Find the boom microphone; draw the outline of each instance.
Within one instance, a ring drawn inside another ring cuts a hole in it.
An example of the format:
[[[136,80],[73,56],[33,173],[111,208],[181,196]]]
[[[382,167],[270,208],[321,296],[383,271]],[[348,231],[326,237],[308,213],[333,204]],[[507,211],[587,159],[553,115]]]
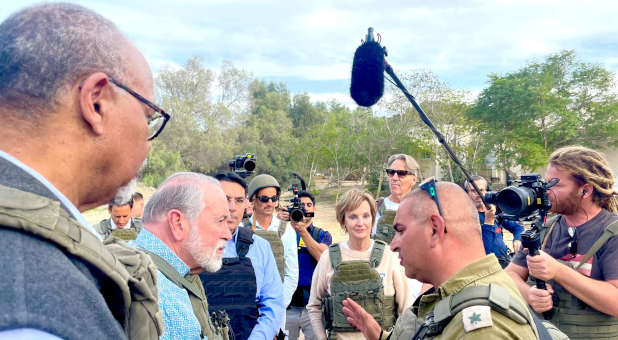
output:
[[[368,107],[373,105],[383,96],[384,90],[385,50],[373,37],[373,28],[369,28],[366,40],[362,45],[358,47],[354,55],[350,91],[351,96],[358,105]]]

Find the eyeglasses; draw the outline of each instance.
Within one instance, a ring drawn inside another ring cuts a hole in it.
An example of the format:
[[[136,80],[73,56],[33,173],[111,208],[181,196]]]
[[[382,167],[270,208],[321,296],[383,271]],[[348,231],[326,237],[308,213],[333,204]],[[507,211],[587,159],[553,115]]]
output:
[[[420,189],[428,193],[431,198],[433,199],[437,206],[439,213],[440,216],[444,218],[443,214],[442,213],[440,203],[437,194],[436,186],[436,182],[435,178],[431,178],[431,180],[429,180],[424,183],[420,186]],[[446,233],[446,224],[444,232]]]
[[[577,245],[577,238],[576,231],[574,227],[568,227],[567,231],[571,239],[567,246],[569,250],[569,253],[573,256],[577,255],[578,246]]]
[[[273,203],[277,202],[279,197],[276,195],[271,197],[263,195],[264,196],[257,196],[257,198],[260,202],[267,203],[270,199]]]
[[[133,90],[111,77],[108,77],[109,81],[127,92],[133,96],[141,102],[151,108],[155,112],[147,118],[149,134],[148,141],[152,140],[158,136],[163,130],[165,126],[170,118],[170,115],[156,105],[145,98]]]
[[[388,168],[384,170],[386,171],[386,173],[391,177],[395,175],[396,174],[399,176],[397,177],[402,177],[413,174],[411,171],[405,170],[396,170]]]

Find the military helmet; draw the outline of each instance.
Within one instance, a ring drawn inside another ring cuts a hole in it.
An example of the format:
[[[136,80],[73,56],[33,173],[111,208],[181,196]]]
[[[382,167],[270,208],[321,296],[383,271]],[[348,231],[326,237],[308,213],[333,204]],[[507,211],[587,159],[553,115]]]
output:
[[[281,193],[280,192],[280,186],[277,180],[273,176],[266,174],[261,174],[254,177],[250,182],[248,186],[248,191],[249,197],[248,195],[249,200],[261,189],[269,187],[275,187],[277,190],[277,194]]]

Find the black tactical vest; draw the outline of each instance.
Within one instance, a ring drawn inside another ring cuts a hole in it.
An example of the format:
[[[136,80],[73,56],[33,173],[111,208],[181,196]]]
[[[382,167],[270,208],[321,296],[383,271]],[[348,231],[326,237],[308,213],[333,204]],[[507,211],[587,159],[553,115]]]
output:
[[[232,329],[237,340],[247,340],[256,323],[259,315],[256,303],[256,296],[257,288],[255,272],[250,259],[246,255],[253,240],[253,232],[248,228],[239,227],[236,244],[237,257],[231,258],[224,258],[222,268],[214,273],[204,272],[199,275],[209,300],[210,311],[225,310],[229,316]]]

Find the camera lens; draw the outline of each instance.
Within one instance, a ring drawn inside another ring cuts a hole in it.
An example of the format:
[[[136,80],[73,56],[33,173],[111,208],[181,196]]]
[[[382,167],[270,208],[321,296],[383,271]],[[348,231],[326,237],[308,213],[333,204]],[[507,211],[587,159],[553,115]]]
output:
[[[250,171],[254,171],[256,166],[256,162],[251,159],[248,159],[244,162],[243,166],[245,170]]]
[[[295,222],[299,222],[303,220],[304,216],[302,210],[298,209],[293,209],[290,213],[290,219]]]
[[[527,216],[534,210],[534,206],[536,199],[535,191],[526,187],[520,187],[512,186],[504,189],[497,194],[496,200],[501,210],[508,214],[518,216]]]

